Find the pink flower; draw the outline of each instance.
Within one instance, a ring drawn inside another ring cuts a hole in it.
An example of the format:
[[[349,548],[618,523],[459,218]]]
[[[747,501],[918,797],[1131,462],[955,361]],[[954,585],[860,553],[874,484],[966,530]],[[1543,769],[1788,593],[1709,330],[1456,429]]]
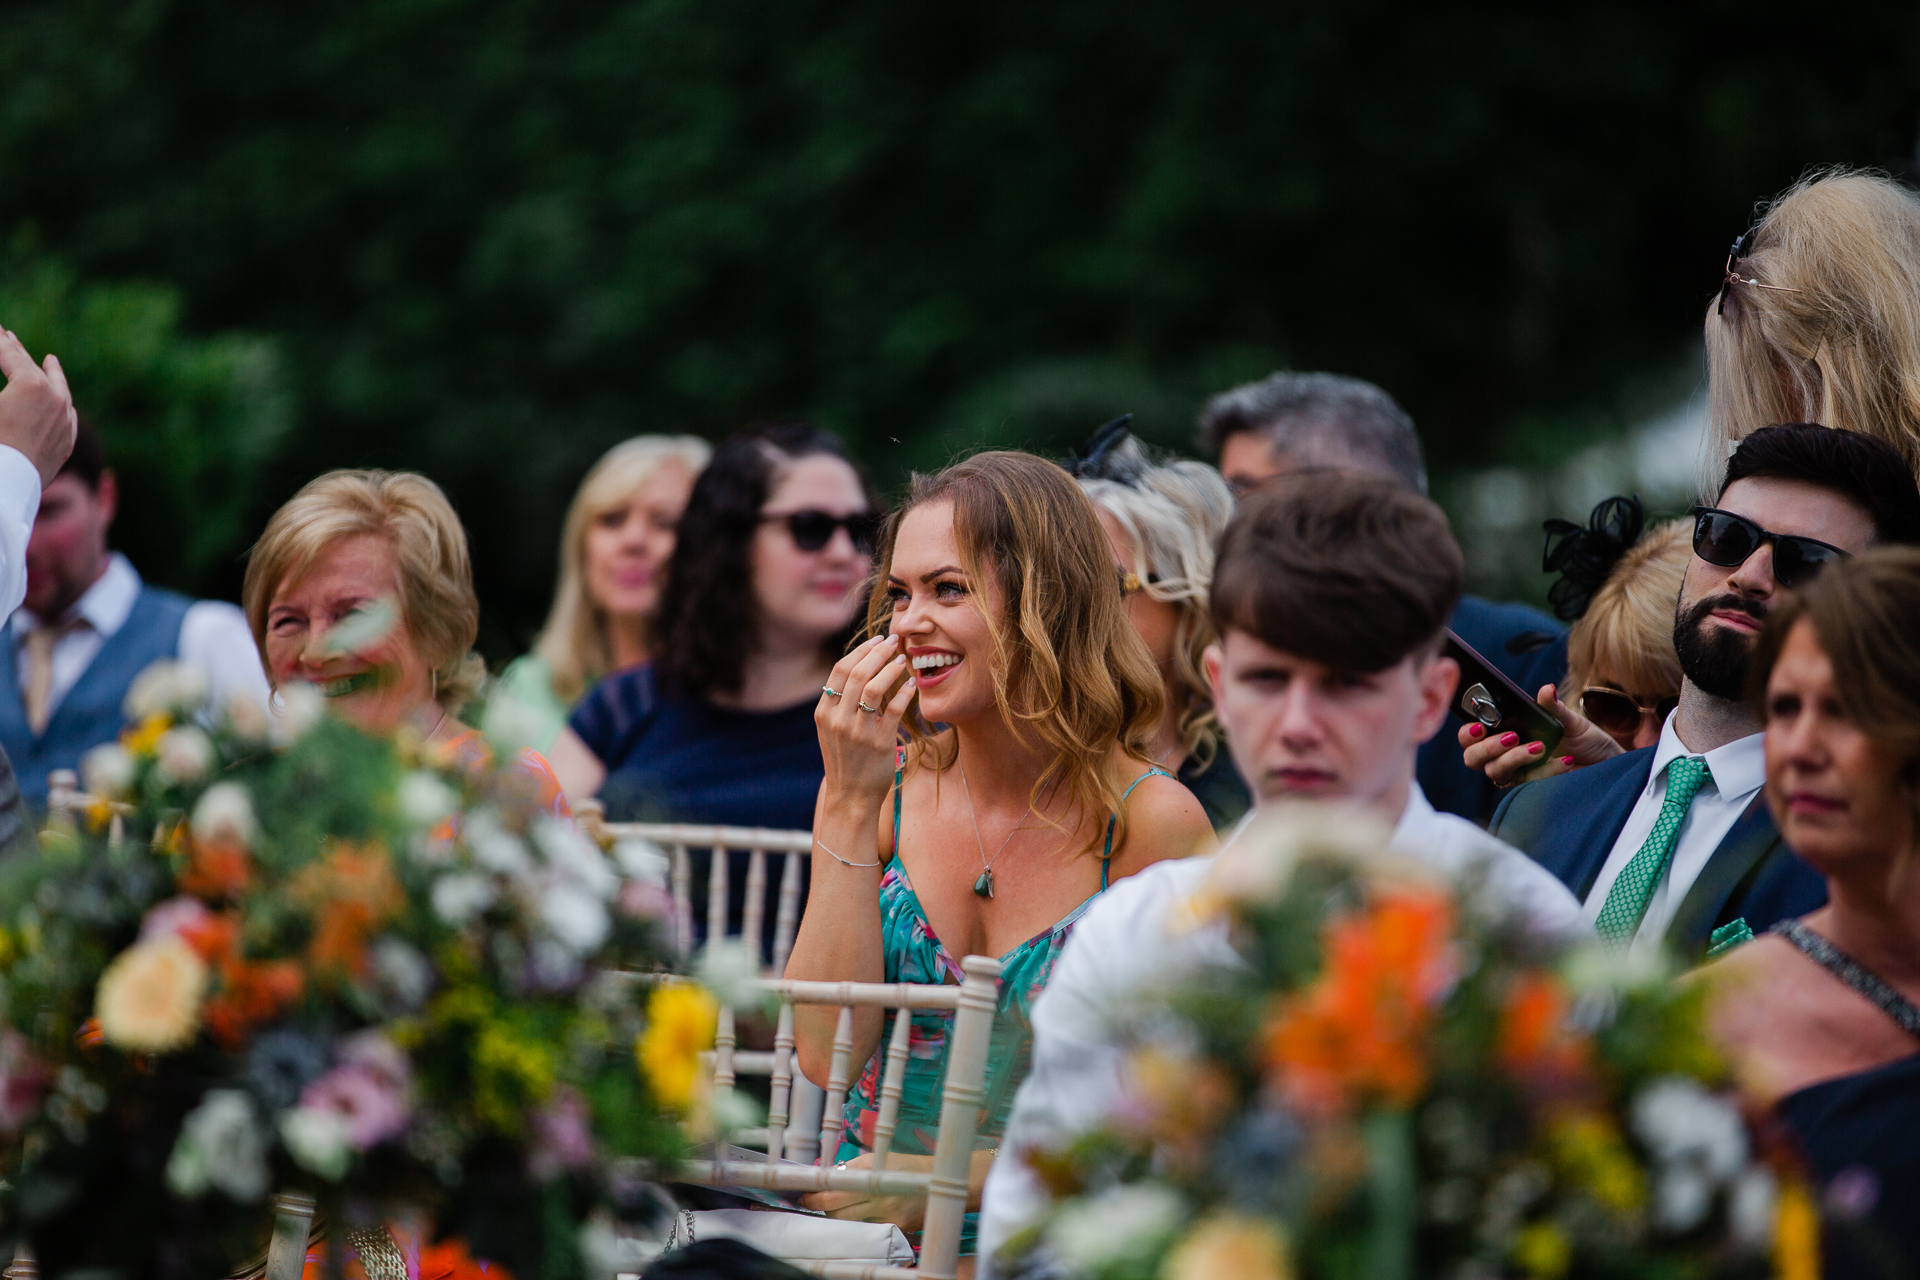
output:
[[[348,1141],[356,1150],[363,1151],[405,1130],[409,1116],[408,1101],[403,1091],[395,1088],[391,1080],[378,1071],[358,1063],[343,1063],[308,1085],[301,1095],[300,1106],[304,1109],[335,1113],[345,1122]]]
[[[181,895],[159,903],[150,909],[142,923],[138,941],[144,943],[178,935],[206,920],[213,913],[199,898],[189,895]]]
[[[50,1078],[50,1072],[33,1054],[27,1039],[13,1028],[0,1028],[0,1133],[14,1135],[37,1110]]]
[[[637,879],[627,881],[618,893],[617,904],[620,910],[630,917],[665,921],[669,916],[672,908],[672,901],[665,887],[646,883]]]
[[[563,1172],[590,1166],[595,1158],[587,1106],[578,1093],[569,1087],[559,1086],[554,1091],[547,1104],[534,1114],[532,1122],[533,1138],[529,1162],[535,1176],[543,1180],[552,1178]]]

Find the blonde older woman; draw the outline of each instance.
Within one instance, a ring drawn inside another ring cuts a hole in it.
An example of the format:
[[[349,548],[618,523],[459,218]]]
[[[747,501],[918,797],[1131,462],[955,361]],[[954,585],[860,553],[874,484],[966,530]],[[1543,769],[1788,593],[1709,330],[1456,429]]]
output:
[[[1233,512],[1232,491],[1212,466],[1188,459],[1154,461],[1135,439],[1125,435],[1124,418],[1099,431],[1080,458],[1069,466],[1088,495],[1111,546],[1127,600],[1129,620],[1145,642],[1161,675],[1166,704],[1149,749],[1155,763],[1175,774],[1196,795],[1217,831],[1236,823],[1250,805],[1250,796],[1222,742],[1203,663],[1204,652],[1216,639],[1208,608],[1215,544]]]
[[[477,768],[489,756],[478,732],[461,723],[456,714],[484,681],[484,663],[472,650],[479,614],[464,529],[440,488],[422,475],[340,469],[311,481],[274,514],[250,555],[242,601],[276,696],[298,682],[322,692],[333,711],[369,734],[386,735],[406,728]],[[543,757],[525,750],[519,764],[535,776],[548,803],[558,803],[559,787]]]
[[[680,519],[694,481],[710,459],[710,445],[696,437],[648,435],[625,440],[604,454],[583,479],[568,510],[561,538],[558,583],[548,618],[531,651],[507,666],[495,682],[481,726],[494,744],[549,752],[573,707],[603,676],[647,662],[653,655],[652,625]]]

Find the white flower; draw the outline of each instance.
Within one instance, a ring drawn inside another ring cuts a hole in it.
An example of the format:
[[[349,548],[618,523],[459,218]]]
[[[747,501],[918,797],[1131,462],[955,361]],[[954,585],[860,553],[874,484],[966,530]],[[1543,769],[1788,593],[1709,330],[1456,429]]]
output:
[[[695,978],[723,1003],[735,1009],[758,1005],[764,993],[758,982],[760,975],[758,952],[751,944],[735,939],[724,939],[712,943],[700,954],[695,967]]]
[[[1729,1198],[1728,1218],[1731,1233],[1736,1243],[1747,1249],[1758,1252],[1767,1249],[1774,1240],[1778,1194],[1777,1180],[1769,1167],[1757,1163],[1748,1166],[1735,1182]]]
[[[1093,1197],[1069,1202],[1048,1225],[1045,1232],[1046,1244],[1078,1270],[1097,1271],[1132,1258],[1147,1255],[1159,1241],[1176,1230],[1187,1217],[1182,1197],[1162,1183],[1137,1183],[1112,1187]]]
[[[157,765],[162,776],[175,783],[190,783],[202,777],[213,765],[215,753],[211,738],[199,727],[190,724],[174,726],[161,735],[156,744]]]
[[[1583,994],[1590,991],[1618,993],[1655,989],[1669,982],[1674,975],[1672,965],[1658,948],[1613,949],[1596,942],[1573,950],[1563,966],[1563,975],[1574,990]]]
[[[573,823],[544,814],[536,817],[532,825],[533,840],[550,865],[581,886],[604,900],[610,898],[619,886],[619,878],[597,847],[588,840]]]
[[[278,1127],[287,1151],[297,1164],[330,1181],[339,1181],[346,1173],[351,1154],[348,1123],[339,1111],[304,1108],[289,1109],[281,1114]]]
[[[257,840],[259,829],[250,794],[246,786],[240,782],[228,780],[215,783],[206,790],[195,804],[190,821],[191,834],[198,840],[230,840],[249,847]]]
[[[258,1123],[253,1103],[245,1092],[233,1089],[211,1089],[184,1122],[165,1174],[169,1187],[182,1196],[195,1197],[211,1187],[222,1191],[237,1201],[256,1201],[266,1192],[268,1183],[267,1139]]]
[[[205,674],[199,668],[164,658],[148,666],[133,680],[125,699],[124,708],[129,718],[138,721],[155,714],[189,715],[200,708],[208,696],[208,686]]]
[[[401,810],[408,820],[421,827],[432,827],[458,810],[458,796],[439,776],[428,770],[414,770],[402,779],[396,794]]]
[[[269,704],[271,714],[270,737],[276,746],[289,746],[311,730],[326,714],[325,696],[310,684],[303,682],[292,682],[276,690]]]
[[[399,610],[392,597],[382,596],[361,605],[357,610],[328,631],[323,640],[322,650],[331,655],[357,655],[376,647],[392,632],[399,620]]]
[[[226,700],[225,712],[226,724],[234,734],[249,741],[259,742],[268,739],[270,734],[270,724],[266,707],[249,693],[241,690],[233,690]]]
[[[449,926],[461,927],[492,906],[497,896],[493,883],[488,877],[475,873],[465,872],[445,875],[435,880],[429,897],[434,910]]]
[[[477,863],[486,869],[508,875],[529,871],[533,865],[532,857],[524,841],[503,828],[492,810],[481,809],[467,815],[465,840]]]
[[[1652,1215],[1654,1226],[1660,1230],[1677,1234],[1690,1231],[1704,1220],[1712,1205],[1714,1183],[1694,1166],[1672,1165],[1656,1171],[1651,1187]]]
[[[635,838],[628,838],[615,842],[613,854],[623,873],[629,877],[655,887],[665,887],[671,868],[671,859],[660,847],[651,841]]]
[[[1374,814],[1353,806],[1333,804],[1291,803],[1269,806],[1215,858],[1204,881],[1201,896],[1230,902],[1265,903],[1275,901],[1286,891],[1294,871],[1302,860],[1323,859],[1384,869],[1388,866],[1382,855],[1391,835],[1390,828]]]
[[[131,791],[136,775],[136,762],[130,752],[118,744],[110,742],[94,747],[82,757],[80,769],[83,788],[94,796],[113,798],[125,797]]]
[[[567,880],[548,885],[541,893],[538,906],[541,920],[556,939],[576,952],[585,953],[599,946],[606,939],[611,923],[605,903],[596,895]]]
[[[416,948],[399,938],[387,934],[375,942],[370,952],[374,971],[380,989],[401,1011],[414,1012],[423,1005],[433,986],[433,969],[426,957]]]
[[[1749,1147],[1744,1124],[1736,1108],[1689,1077],[1667,1076],[1650,1083],[1632,1102],[1630,1117],[1633,1130],[1660,1165],[1682,1165],[1696,1169],[1714,1184],[1727,1182],[1745,1166]]]

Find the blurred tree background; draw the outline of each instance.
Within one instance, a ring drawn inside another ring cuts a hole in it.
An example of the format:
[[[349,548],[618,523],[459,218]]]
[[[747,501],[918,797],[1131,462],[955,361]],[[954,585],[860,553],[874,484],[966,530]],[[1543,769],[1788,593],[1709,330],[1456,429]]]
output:
[[[303,479],[337,464],[418,467],[446,485],[472,531],[490,657],[516,652],[544,614],[561,511],[584,467],[612,441],[646,430],[720,432],[761,415],[801,413],[845,434],[884,484],[985,442],[1059,450],[1110,414],[1131,410],[1148,438],[1184,445],[1204,395],[1278,367],[1331,368],[1379,381],[1414,412],[1440,482],[1493,463],[1548,464],[1684,398],[1697,378],[1698,323],[1730,242],[1762,201],[1816,163],[1872,164],[1909,176],[1920,122],[1920,9],[1891,3],[1819,12],[1750,5],[1415,5],[1404,0],[1189,4],[1157,0],[949,6],[720,0],[358,0],[286,7],[189,0],[13,0],[0,34],[0,322],[70,358],[78,400],[109,436],[129,495],[117,540],[154,579],[199,593],[234,595],[250,535]]]

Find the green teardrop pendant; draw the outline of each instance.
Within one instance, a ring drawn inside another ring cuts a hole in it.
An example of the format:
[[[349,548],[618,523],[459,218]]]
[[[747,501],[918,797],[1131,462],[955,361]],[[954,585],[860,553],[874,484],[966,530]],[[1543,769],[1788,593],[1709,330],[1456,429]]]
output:
[[[978,896],[991,899],[993,895],[993,875],[990,868],[983,870],[973,885],[973,892]]]

